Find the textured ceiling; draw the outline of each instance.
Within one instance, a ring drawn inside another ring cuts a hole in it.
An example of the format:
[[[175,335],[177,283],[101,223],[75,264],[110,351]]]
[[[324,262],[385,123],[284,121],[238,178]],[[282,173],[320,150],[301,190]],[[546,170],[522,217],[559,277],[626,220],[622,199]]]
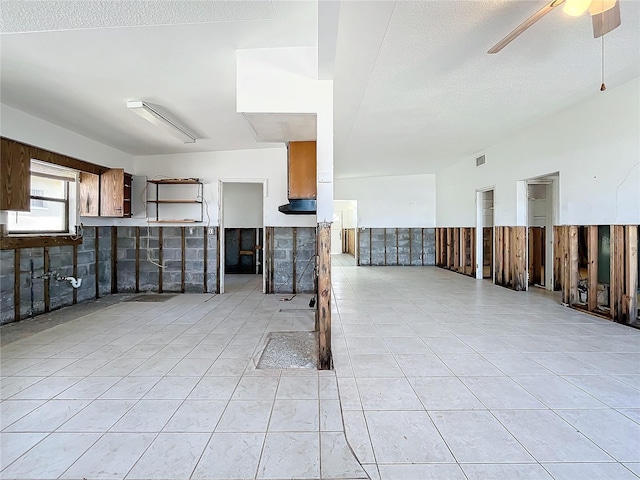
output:
[[[537,118],[589,96],[600,95],[601,43],[593,39],[590,17],[568,18],[558,9],[535,25],[497,55],[487,55],[487,50],[528,16],[544,5],[545,1],[443,1],[342,3],[334,83],[336,172],[341,177],[434,172],[449,162],[472,156]],[[640,74],[640,2],[621,0],[622,26],[606,37],[606,66],[609,89]],[[361,31],[369,38],[364,46]]]
[[[129,1],[99,0],[85,1],[65,0],[59,1],[45,0],[17,1],[3,0],[0,21],[0,33],[17,33],[64,30],[181,24],[262,20],[273,18],[273,9],[270,1],[193,1],[189,0],[173,1]]]
[[[134,155],[145,155],[201,151],[264,148],[270,145],[258,142],[243,116],[236,112],[236,76],[235,53],[237,49],[268,47],[313,46],[317,44],[317,6],[314,2],[280,1],[272,2],[96,2],[97,6],[77,16],[70,14],[66,4],[79,2],[34,2],[59,5],[57,25],[111,25],[123,23],[129,13],[138,23],[168,22],[177,24],[153,26],[132,26],[125,28],[101,28],[1,34],[1,98],[3,103]],[[127,100],[143,100],[159,106],[177,122],[198,135],[198,143],[185,145],[126,109]],[[32,9],[30,1],[17,2],[30,13],[11,18],[2,1],[4,24],[29,29],[50,28],[48,9]],[[183,24],[202,14],[207,23]],[[161,4],[168,12],[157,9]],[[175,3],[183,6],[174,10]]]

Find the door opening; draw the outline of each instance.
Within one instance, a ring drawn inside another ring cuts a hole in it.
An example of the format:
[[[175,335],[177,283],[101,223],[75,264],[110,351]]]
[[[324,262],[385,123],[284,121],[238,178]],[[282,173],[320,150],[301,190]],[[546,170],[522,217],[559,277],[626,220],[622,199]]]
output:
[[[555,207],[555,199],[558,174],[527,180],[527,278],[528,286],[534,286],[550,290],[554,290],[553,253],[553,227],[556,216]]]
[[[264,276],[263,257],[264,235],[263,214],[264,181],[254,181],[248,180],[244,182],[232,182],[220,181],[221,210],[220,215],[220,250],[219,255],[220,277],[220,293],[227,291],[232,291],[250,282],[262,282],[264,293]]]
[[[494,189],[482,191],[477,191],[477,205],[476,250],[476,278],[493,281],[494,275],[494,207]]]

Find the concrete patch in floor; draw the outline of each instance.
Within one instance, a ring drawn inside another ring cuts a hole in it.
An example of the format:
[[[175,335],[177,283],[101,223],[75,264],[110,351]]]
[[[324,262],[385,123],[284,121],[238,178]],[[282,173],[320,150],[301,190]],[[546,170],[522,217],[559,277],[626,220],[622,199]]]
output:
[[[256,369],[316,369],[318,349],[317,342],[317,335],[313,332],[271,332],[268,337],[266,345],[258,362]]]

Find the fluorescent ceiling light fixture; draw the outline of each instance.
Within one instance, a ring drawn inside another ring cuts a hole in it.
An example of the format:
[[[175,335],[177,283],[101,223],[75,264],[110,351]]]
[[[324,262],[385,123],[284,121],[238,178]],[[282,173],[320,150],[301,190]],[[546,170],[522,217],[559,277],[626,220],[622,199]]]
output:
[[[183,128],[150,105],[143,101],[128,101],[126,107],[146,120],[155,125],[163,128],[168,132],[185,143],[196,143],[196,136]]]

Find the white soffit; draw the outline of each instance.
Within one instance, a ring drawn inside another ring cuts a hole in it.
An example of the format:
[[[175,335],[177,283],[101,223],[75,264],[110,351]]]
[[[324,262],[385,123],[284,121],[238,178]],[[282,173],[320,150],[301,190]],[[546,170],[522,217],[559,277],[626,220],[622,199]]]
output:
[[[67,0],[57,1],[10,1],[3,0],[0,21],[0,33],[16,33],[103,28],[222,22],[252,21],[270,19],[274,14],[271,1],[206,1],[192,1],[188,0],[176,1],[126,1],[102,0],[80,1]]]
[[[317,118],[315,114],[289,114],[267,113],[243,113],[244,117],[250,125],[255,134],[258,141],[265,142],[270,142],[287,143],[291,141],[311,141],[316,140],[317,134]]]

